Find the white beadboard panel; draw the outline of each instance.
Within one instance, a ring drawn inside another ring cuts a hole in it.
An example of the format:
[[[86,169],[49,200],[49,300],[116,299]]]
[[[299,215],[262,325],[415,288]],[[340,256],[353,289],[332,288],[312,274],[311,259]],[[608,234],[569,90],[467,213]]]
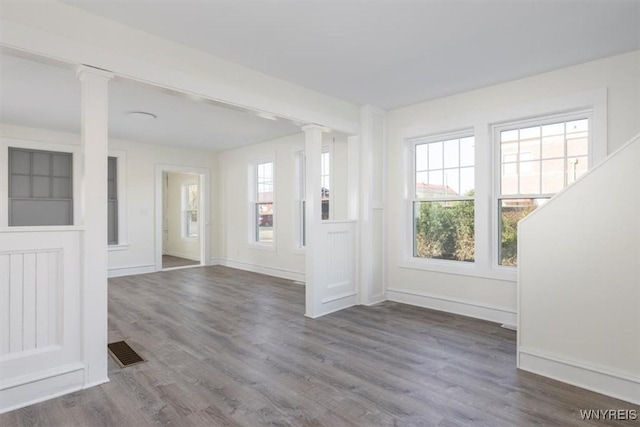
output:
[[[324,221],[321,225],[320,241],[319,243],[322,248],[323,260],[322,267],[319,272],[317,285],[320,289],[320,303],[321,307],[316,317],[354,305],[356,301],[356,274],[355,270],[356,260],[356,221]]]
[[[0,255],[0,357],[9,352],[10,344],[10,339],[7,325],[10,323],[10,278],[9,274],[10,264],[10,257],[7,253]]]
[[[10,253],[9,288],[9,308],[10,314],[9,322],[5,327],[9,336],[9,353],[16,353],[22,351],[23,305],[23,257],[22,253]]]
[[[81,244],[82,230],[4,231],[0,232],[0,327],[0,391],[22,378],[37,376],[41,372],[72,363],[80,363],[82,359],[80,288]]]
[[[57,278],[59,267],[59,250],[44,249],[46,250],[14,251],[6,251],[0,254],[0,266],[2,273],[0,299],[0,307],[3,307],[2,322],[0,326],[1,335],[0,356],[28,351],[56,344],[57,330],[57,312],[60,308],[60,303],[54,298],[57,294]]]

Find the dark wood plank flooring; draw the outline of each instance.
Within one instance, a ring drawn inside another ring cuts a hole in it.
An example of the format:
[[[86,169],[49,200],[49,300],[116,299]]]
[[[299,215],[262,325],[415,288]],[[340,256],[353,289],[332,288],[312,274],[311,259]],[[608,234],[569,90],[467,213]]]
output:
[[[136,426],[159,425],[192,426],[471,426],[527,426],[636,425],[637,421],[587,422],[580,420],[579,409],[640,409],[636,406],[535,375],[517,371],[515,367],[515,333],[488,322],[390,302],[371,307],[355,307],[315,320],[304,318],[304,288],[289,281],[221,267],[204,267],[109,279],[109,341],[126,340],[149,361],[123,370],[110,360],[110,383],[1,415],[0,426]]]

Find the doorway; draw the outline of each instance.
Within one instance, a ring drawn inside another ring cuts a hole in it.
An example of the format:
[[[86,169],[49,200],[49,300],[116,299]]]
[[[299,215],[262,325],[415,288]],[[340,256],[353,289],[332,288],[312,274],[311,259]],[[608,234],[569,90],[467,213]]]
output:
[[[205,245],[207,224],[205,221],[206,215],[205,209],[207,173],[194,169],[158,165],[157,174],[157,207],[156,211],[157,225],[157,245],[156,270],[163,270],[206,265]]]

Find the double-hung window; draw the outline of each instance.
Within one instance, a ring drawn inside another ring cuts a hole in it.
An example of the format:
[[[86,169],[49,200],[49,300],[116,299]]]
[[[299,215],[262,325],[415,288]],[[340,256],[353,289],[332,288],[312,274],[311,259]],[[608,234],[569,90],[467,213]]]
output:
[[[412,141],[414,166],[413,175],[414,180],[412,205],[413,219],[413,257],[473,262],[475,251],[474,222],[475,174],[474,136],[467,134],[449,135]]]
[[[555,194],[570,184],[587,171],[589,164],[589,117],[587,113],[576,115],[552,118],[534,123],[512,124],[496,128],[496,137],[499,142],[498,157],[496,164],[499,174],[497,194],[499,239],[498,246],[498,264],[504,266],[517,266],[517,222],[546,202]]]
[[[253,179],[253,190],[252,213],[253,243],[261,243],[272,244],[274,240],[274,163],[270,161],[267,161],[254,164]]]

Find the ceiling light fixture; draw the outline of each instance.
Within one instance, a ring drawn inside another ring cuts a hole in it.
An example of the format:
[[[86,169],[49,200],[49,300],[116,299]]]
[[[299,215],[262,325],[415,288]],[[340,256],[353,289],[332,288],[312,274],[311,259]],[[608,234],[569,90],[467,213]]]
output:
[[[136,120],[143,121],[149,121],[157,118],[158,117],[154,114],[146,112],[137,111],[133,111],[128,113],[128,116]]]

